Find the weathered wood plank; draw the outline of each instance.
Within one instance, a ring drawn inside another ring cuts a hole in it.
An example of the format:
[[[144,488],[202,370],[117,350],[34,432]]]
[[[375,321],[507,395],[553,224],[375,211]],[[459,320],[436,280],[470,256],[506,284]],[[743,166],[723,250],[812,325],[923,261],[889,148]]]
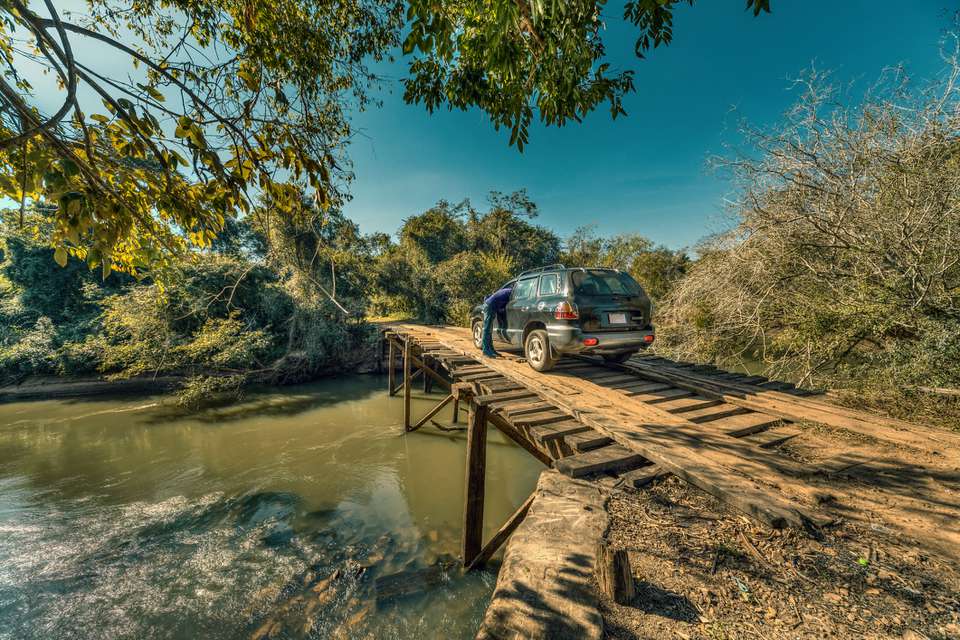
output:
[[[563,422],[529,428],[530,436],[535,440],[544,444],[573,434],[591,430],[591,427],[582,424],[572,419]]]
[[[607,527],[607,516],[603,508],[604,498],[595,486],[567,478],[552,470],[542,472],[528,513],[509,540],[492,598],[476,640],[602,640],[604,624],[599,613],[593,575],[595,569],[596,543]]]
[[[592,429],[588,431],[581,432],[563,437],[565,443],[575,451],[580,453],[603,447],[612,443],[614,441],[607,436],[599,433]]]
[[[556,409],[521,415],[512,414],[508,414],[508,418],[515,424],[520,427],[533,427],[547,425],[560,422],[564,422],[570,419],[570,415],[554,410]]]
[[[557,470],[570,477],[577,478],[600,472],[618,472],[627,471],[647,464],[646,460],[638,453],[621,445],[613,444],[584,453],[560,459],[553,464]]]
[[[671,413],[685,413],[686,411],[706,408],[716,406],[723,403],[721,400],[709,398],[698,395],[687,396],[689,397],[678,398],[664,402],[658,403],[658,408]]]
[[[682,417],[694,423],[701,423],[708,422],[741,414],[749,413],[749,410],[735,405],[727,404],[719,404],[719,405],[687,411],[681,413]]]
[[[757,446],[765,448],[772,448],[784,443],[802,434],[799,429],[787,428],[776,428],[752,435],[746,437],[746,440]]]
[[[503,392],[499,391],[493,393],[483,394],[476,396],[475,401],[478,405],[487,405],[504,401],[525,400],[536,397],[535,393],[526,389],[522,384],[520,390]]]
[[[742,437],[757,433],[778,425],[782,423],[781,418],[760,413],[748,413],[735,415],[709,422],[703,423],[703,427],[720,431],[731,437]]]
[[[663,390],[644,393],[630,393],[629,396],[635,400],[641,402],[652,404],[680,398],[691,397],[696,394],[688,390],[677,388],[672,388]]]

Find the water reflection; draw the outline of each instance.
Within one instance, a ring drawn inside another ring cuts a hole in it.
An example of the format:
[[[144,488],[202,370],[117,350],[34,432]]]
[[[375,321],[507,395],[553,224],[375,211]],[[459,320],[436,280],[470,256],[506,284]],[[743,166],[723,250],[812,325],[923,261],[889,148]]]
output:
[[[187,415],[156,398],[89,401],[47,401],[0,405],[0,638],[334,638],[472,638],[494,581],[491,573],[462,578],[456,571],[444,572],[445,580],[421,595],[373,606],[373,584],[379,576],[431,566],[443,567],[457,551],[463,492],[463,434],[402,434],[400,398],[387,398],[382,378],[364,376],[251,395],[238,403]],[[540,467],[524,451],[494,443],[488,457],[487,536],[493,532],[531,490]],[[425,412],[432,400],[415,401],[415,413]]]

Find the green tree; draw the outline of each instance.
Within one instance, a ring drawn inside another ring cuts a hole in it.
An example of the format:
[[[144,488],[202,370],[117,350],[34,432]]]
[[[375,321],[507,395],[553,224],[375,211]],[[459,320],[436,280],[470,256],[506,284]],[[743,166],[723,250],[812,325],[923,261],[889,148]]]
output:
[[[280,214],[297,212],[301,187],[322,207],[341,203],[350,177],[346,146],[352,134],[348,111],[369,106],[374,76],[369,65],[390,55],[399,43],[411,58],[404,98],[432,109],[478,107],[489,115],[495,127],[507,127],[519,149],[527,142],[534,113],[548,126],[579,120],[605,102],[614,117],[623,113],[623,96],[634,89],[632,70],[611,73],[602,37],[605,1],[515,2],[398,0],[278,0],[269,3],[244,0],[88,1],[88,17],[61,16],[51,0],[29,6],[25,0],[4,0],[0,8],[0,194],[23,203],[40,201],[52,205],[46,239],[60,265],[72,255],[107,274],[114,268],[134,274],[148,269],[161,272],[181,261],[188,247],[208,248],[230,219],[253,209],[260,194],[268,196]],[[631,0],[624,4],[623,18],[638,29],[637,54],[671,41],[674,9],[684,0]],[[61,86],[60,105],[53,114],[41,112],[25,69],[53,74]],[[102,60],[130,62],[130,73],[105,70]],[[769,0],[746,0],[754,14],[769,9]],[[74,46],[80,42],[98,46],[90,49]]]
[[[686,272],[691,262],[684,250],[672,250],[664,246],[655,245],[651,240],[638,234],[622,234],[608,238],[598,237],[592,227],[581,227],[565,240],[562,261],[569,266],[599,266],[619,269],[629,272],[644,288],[654,301],[663,300]]]

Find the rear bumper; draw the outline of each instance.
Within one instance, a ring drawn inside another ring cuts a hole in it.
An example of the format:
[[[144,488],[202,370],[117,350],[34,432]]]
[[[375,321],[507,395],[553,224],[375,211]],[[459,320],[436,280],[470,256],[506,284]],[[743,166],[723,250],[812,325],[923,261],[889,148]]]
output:
[[[614,353],[635,350],[639,350],[648,346],[652,343],[655,333],[652,329],[615,332],[583,332],[579,328],[567,325],[548,325],[547,329],[551,345],[555,351],[562,353]],[[584,340],[597,339],[597,344],[589,346],[584,344]]]

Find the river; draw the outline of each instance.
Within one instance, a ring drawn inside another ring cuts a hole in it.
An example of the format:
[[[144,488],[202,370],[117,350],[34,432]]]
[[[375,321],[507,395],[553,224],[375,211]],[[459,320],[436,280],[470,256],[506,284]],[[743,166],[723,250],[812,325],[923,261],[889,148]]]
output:
[[[478,627],[496,577],[492,569],[463,577],[455,567],[442,573],[442,582],[414,595],[375,603],[373,584],[378,577],[430,567],[445,567],[458,552],[464,477],[464,433],[427,429],[407,436],[402,433],[402,399],[388,397],[382,376],[356,376],[248,394],[231,405],[186,413],[164,396],[0,403],[0,639],[239,638],[471,638]],[[487,538],[529,494],[542,467],[526,453],[491,432],[486,497]],[[440,396],[414,400],[414,415],[422,415]]]

